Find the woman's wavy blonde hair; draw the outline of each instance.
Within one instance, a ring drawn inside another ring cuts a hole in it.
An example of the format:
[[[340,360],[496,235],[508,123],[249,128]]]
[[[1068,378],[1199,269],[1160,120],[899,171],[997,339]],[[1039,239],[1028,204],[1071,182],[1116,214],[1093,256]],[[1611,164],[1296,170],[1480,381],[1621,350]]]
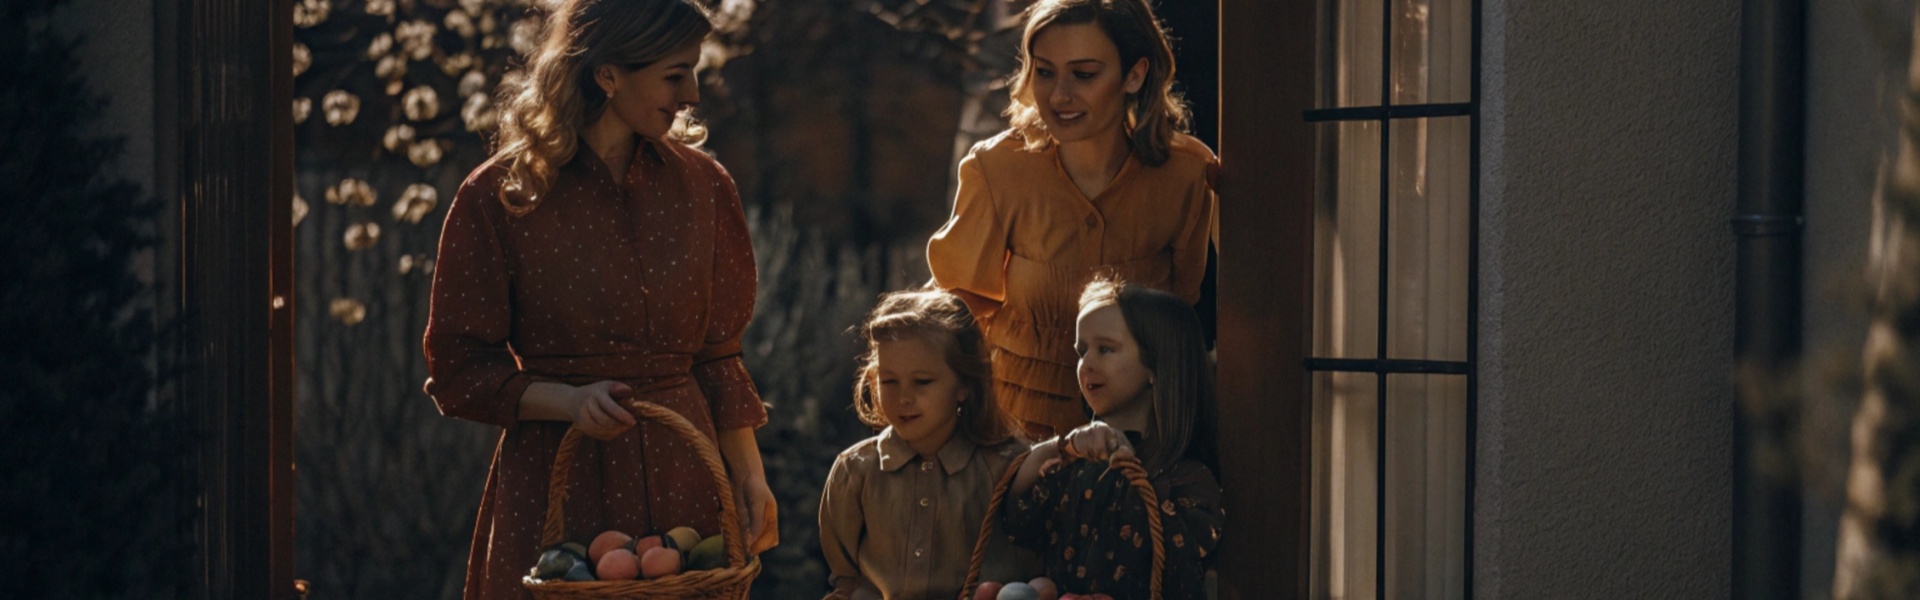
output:
[[[501,86],[501,119],[495,142],[499,161],[507,170],[499,196],[509,213],[517,216],[529,213],[552,186],[558,170],[576,157],[580,132],[607,107],[607,93],[593,80],[596,68],[610,64],[630,70],[642,68],[706,38],[714,30],[706,10],[689,0],[565,0],[545,18],[543,40],[525,61],[521,77],[511,78]],[[682,114],[669,138],[692,146],[704,141],[705,132]]]
[[[1026,22],[1020,49],[1020,67],[1009,81],[1011,102],[1005,112],[1012,129],[1022,136],[1028,150],[1041,150],[1053,142],[1032,92],[1031,80],[1033,73],[1031,51],[1036,34],[1050,25],[1097,24],[1117,48],[1123,73],[1144,57],[1148,62],[1147,74],[1139,92],[1128,95],[1126,124],[1134,155],[1148,166],[1160,166],[1168,159],[1174,132],[1188,130],[1190,115],[1185,100],[1173,90],[1175,65],[1169,37],[1146,0],[1039,0],[1026,11]]]

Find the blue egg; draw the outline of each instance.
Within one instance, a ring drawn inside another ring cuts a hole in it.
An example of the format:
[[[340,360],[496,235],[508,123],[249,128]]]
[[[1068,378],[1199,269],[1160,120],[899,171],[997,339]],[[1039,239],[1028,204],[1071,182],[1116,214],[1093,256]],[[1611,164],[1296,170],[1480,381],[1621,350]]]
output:
[[[1006,584],[1000,591],[997,600],[1040,600],[1040,593],[1028,583],[1015,582]]]

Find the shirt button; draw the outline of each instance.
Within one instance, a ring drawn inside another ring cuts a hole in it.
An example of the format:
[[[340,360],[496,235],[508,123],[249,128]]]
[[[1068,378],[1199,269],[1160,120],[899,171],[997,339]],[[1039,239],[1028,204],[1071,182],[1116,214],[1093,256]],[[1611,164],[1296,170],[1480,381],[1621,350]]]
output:
[[[924,497],[919,500],[919,505],[922,507],[929,507],[930,503],[929,499]]]
[[[1097,216],[1089,215],[1085,221],[1087,227],[1092,228],[1097,225]]]
[[[923,550],[919,549],[915,549],[913,554],[917,558],[923,556]]]
[[[921,468],[922,471],[930,471],[933,467],[932,463],[928,462],[923,462]]]

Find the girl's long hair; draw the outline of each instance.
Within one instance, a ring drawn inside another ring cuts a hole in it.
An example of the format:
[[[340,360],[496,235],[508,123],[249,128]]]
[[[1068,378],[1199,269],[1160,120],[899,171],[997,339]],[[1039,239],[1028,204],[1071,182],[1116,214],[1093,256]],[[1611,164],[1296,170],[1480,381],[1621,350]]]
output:
[[[1140,350],[1140,360],[1154,377],[1150,392],[1150,414],[1147,434],[1137,450],[1144,466],[1151,471],[1162,470],[1183,459],[1197,460],[1218,474],[1217,433],[1213,371],[1206,347],[1201,324],[1193,308],[1177,296],[1160,290],[1128,285],[1110,278],[1099,278],[1088,285],[1079,300],[1081,314],[1099,306],[1116,305]]]
[[[580,132],[607,107],[608,96],[594,80],[594,70],[606,64],[631,70],[641,68],[705,39],[713,28],[706,11],[688,0],[566,0],[546,16],[542,42],[526,59],[519,77],[508,78],[501,86],[501,118],[495,141],[497,159],[507,170],[499,196],[509,213],[518,216],[531,212],[552,185],[559,169],[577,155]],[[684,117],[669,137],[680,143],[697,144],[704,140],[704,130],[686,127]]]
[[[1035,35],[1048,26],[1095,23],[1117,47],[1123,74],[1144,57],[1148,62],[1147,73],[1139,92],[1128,95],[1126,124],[1134,155],[1147,166],[1159,166],[1167,161],[1174,133],[1188,130],[1190,114],[1184,99],[1174,91],[1175,63],[1169,37],[1146,0],[1041,0],[1026,10],[1026,21],[1019,54],[1020,66],[1009,81],[1011,102],[1005,111],[1012,129],[1024,139],[1028,150],[1040,150],[1053,142],[1040,113],[1040,99],[1032,98],[1033,61],[1031,55]]]
[[[879,342],[916,338],[929,340],[944,350],[944,362],[957,375],[960,388],[965,391],[957,429],[978,445],[995,444],[1014,436],[1014,422],[1000,407],[994,394],[989,348],[972,314],[960,298],[943,290],[935,288],[892,292],[884,295],[860,328],[860,336],[866,348],[861,357],[854,390],[854,408],[863,422],[877,429],[888,425],[879,406],[877,348]]]

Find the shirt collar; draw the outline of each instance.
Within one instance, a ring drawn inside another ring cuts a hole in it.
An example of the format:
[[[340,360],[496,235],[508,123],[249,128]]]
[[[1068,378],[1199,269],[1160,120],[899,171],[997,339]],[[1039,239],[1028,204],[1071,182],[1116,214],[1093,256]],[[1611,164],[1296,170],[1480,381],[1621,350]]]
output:
[[[897,434],[894,428],[889,425],[880,435],[879,446],[879,460],[882,471],[889,472],[897,471],[919,458],[918,454],[904,438]],[[954,433],[936,454],[943,470],[950,476],[964,469],[971,459],[976,446],[964,433],[956,429]]]

